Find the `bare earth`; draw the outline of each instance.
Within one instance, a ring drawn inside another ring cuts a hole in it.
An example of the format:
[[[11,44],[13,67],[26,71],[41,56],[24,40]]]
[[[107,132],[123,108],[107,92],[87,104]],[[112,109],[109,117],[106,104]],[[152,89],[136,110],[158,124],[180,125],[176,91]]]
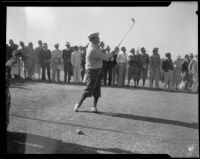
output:
[[[198,116],[198,94],[193,94],[176,92],[158,91],[146,89],[126,88],[102,87],[102,96],[98,103],[98,109],[99,113],[95,114],[89,112],[93,102],[93,98],[88,98],[83,104],[79,112],[73,112],[73,108],[79,98],[85,86],[81,85],[73,85],[34,81],[27,81],[25,82],[19,81],[10,87],[12,102],[12,106],[10,112],[10,123],[8,128],[7,141],[7,153],[23,153],[27,154],[31,153],[46,154],[92,153],[121,154],[125,153],[142,154],[167,154],[173,157],[199,157],[199,140],[198,135],[199,131]],[[83,131],[82,136],[76,133],[77,129]]]

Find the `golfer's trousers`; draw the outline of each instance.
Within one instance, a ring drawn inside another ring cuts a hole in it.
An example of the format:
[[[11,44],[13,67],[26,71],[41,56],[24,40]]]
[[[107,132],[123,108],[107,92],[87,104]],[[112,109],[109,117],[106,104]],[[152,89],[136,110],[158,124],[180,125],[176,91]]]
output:
[[[87,69],[86,72],[86,89],[84,91],[83,96],[88,97],[94,96],[95,97],[100,97],[101,95],[101,69]]]

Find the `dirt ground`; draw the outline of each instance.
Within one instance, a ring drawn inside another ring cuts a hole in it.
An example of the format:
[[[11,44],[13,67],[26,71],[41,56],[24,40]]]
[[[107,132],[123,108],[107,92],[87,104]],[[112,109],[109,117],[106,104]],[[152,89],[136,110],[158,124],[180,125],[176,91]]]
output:
[[[7,135],[7,153],[44,154],[96,153],[105,154],[167,154],[173,157],[199,157],[199,144],[198,103],[198,94],[176,92],[160,91],[146,89],[106,87],[102,87],[102,96],[98,103],[98,109],[99,113],[89,113],[94,100],[90,97],[84,102],[79,112],[73,112],[73,108],[80,97],[85,86],[59,83],[55,83],[35,81],[17,81],[10,89],[12,100],[10,115],[10,122]],[[80,135],[75,132],[81,129],[84,133]]]

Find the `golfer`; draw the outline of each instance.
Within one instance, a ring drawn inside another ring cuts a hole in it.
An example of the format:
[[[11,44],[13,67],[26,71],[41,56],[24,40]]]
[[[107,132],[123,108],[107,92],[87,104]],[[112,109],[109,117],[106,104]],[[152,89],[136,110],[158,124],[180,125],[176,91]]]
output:
[[[101,95],[101,77],[102,61],[104,60],[108,61],[110,58],[114,56],[114,53],[105,54],[101,52],[99,47],[98,45],[100,41],[99,37],[99,33],[95,32],[96,33],[90,33],[88,37],[90,42],[88,47],[87,50],[85,59],[86,61],[85,67],[86,71],[86,88],[83,93],[79,102],[75,105],[74,110],[76,112],[78,112],[78,110],[82,104],[85,99],[92,96],[94,97],[94,103],[91,110],[93,112],[97,112],[97,107],[96,107],[98,100]]]

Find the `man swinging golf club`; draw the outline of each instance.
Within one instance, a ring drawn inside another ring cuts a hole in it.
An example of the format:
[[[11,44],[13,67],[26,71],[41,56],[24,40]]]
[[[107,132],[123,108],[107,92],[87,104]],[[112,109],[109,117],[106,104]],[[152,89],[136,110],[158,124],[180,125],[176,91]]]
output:
[[[96,107],[98,100],[101,95],[101,74],[102,62],[103,60],[107,61],[112,57],[114,56],[114,53],[106,54],[102,53],[98,45],[100,41],[99,37],[99,33],[95,32],[96,33],[90,33],[88,37],[90,42],[86,53],[86,62],[85,66],[86,72],[86,88],[80,99],[80,101],[75,105],[74,110],[76,112],[78,112],[79,109],[85,99],[92,96],[94,97],[94,102],[91,111],[96,113],[97,111],[97,107]]]

